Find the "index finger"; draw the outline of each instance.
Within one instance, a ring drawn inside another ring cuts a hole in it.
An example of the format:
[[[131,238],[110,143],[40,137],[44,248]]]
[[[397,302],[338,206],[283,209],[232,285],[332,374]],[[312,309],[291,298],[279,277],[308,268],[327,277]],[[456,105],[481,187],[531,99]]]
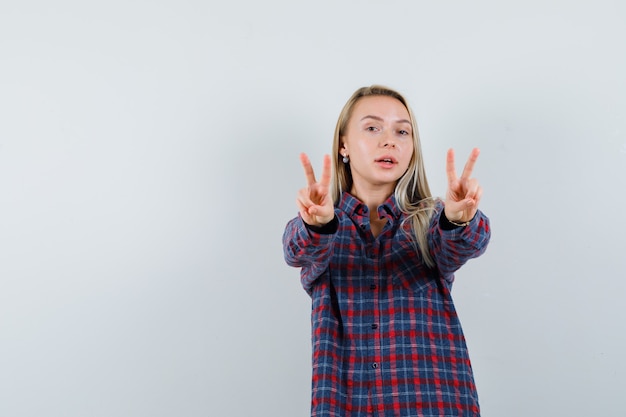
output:
[[[465,179],[469,179],[473,170],[475,164],[478,157],[480,153],[480,151],[478,148],[474,148],[472,151],[464,168],[461,178]]]
[[[449,184],[450,183],[454,182],[457,178],[455,166],[455,157],[454,150],[451,148],[447,151],[446,169],[448,180]]]
[[[316,181],[314,173],[312,166],[308,157],[305,153],[301,153],[300,155],[300,159],[302,166],[304,170],[307,181],[307,185],[310,186],[316,183]]]

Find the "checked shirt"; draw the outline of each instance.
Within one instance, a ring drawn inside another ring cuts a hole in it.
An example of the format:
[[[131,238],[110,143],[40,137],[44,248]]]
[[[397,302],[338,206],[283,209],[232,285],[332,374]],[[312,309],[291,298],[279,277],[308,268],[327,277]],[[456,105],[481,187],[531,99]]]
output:
[[[489,221],[480,210],[467,227],[451,227],[442,215],[443,203],[438,201],[429,227],[428,242],[436,267],[427,268],[411,241],[412,227],[398,207],[393,196],[378,208],[378,216],[388,219],[384,228],[376,239],[371,232],[367,206],[345,192],[335,210],[336,231],[308,227],[298,215],[287,224],[283,237],[285,260],[290,266],[301,267],[301,283],[312,298],[312,393],[311,416],[323,417],[382,416],[386,417],[479,416],[478,398],[464,336],[450,293],[455,271],[470,259],[481,255],[485,250],[490,237]]]

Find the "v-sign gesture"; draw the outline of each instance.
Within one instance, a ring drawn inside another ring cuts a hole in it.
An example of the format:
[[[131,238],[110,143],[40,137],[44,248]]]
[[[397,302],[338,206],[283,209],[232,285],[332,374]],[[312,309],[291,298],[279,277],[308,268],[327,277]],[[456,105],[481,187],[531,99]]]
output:
[[[474,147],[460,177],[457,177],[455,165],[455,156],[453,148],[448,150],[446,167],[448,182],[448,188],[446,193],[445,206],[445,216],[450,220],[454,222],[466,222],[472,220],[477,211],[480,199],[482,195],[482,188],[476,179],[471,177],[474,166],[480,152],[478,148]]]
[[[329,155],[324,156],[321,180],[317,182],[309,159],[306,154],[302,153],[300,157],[307,181],[307,187],[299,190],[296,201],[299,208],[300,214],[305,223],[315,226],[321,226],[326,224],[333,220],[334,216],[334,206],[332,196],[329,195],[329,189],[331,178],[331,160]]]

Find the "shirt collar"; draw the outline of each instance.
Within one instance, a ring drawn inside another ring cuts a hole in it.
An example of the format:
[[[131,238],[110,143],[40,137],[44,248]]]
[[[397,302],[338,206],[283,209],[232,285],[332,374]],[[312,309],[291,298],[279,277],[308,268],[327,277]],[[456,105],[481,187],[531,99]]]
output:
[[[395,197],[395,193],[392,194],[382,205],[378,207],[378,213],[379,217],[388,217],[389,220],[395,220],[399,219],[402,215],[402,211],[400,209],[398,205]]]
[[[358,199],[349,193],[344,191],[338,206],[350,216],[369,216],[368,211],[368,207]],[[398,206],[395,196],[395,193],[392,194],[383,204],[378,207],[378,213],[379,217],[386,217],[390,220],[396,220],[401,217],[402,212]]]

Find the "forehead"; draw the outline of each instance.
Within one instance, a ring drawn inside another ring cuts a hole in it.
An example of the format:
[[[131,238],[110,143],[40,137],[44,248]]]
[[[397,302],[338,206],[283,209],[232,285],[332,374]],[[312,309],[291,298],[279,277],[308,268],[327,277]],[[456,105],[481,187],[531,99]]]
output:
[[[408,111],[404,105],[397,99],[389,96],[367,96],[359,99],[356,103],[353,109],[353,119],[358,120],[366,116],[374,116],[382,118],[386,120],[394,121],[399,119],[410,120]]]

